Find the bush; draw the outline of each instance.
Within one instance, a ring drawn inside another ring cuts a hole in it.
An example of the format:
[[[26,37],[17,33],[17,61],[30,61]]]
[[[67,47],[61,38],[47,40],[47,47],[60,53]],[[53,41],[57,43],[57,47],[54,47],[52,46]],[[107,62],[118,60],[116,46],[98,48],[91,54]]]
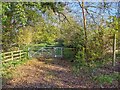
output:
[[[113,77],[112,77],[109,75],[100,75],[102,76],[97,76],[93,79],[96,80],[100,85],[111,84],[112,84],[113,80],[114,80]]]
[[[85,66],[86,65],[85,58],[84,47],[82,50],[77,52],[75,62],[79,64],[76,64],[80,66]]]
[[[29,60],[27,59],[23,59],[21,60],[15,60],[7,62],[2,64],[2,74],[3,78],[7,78],[8,79],[13,77],[12,71],[16,66],[21,65],[27,62]]]
[[[74,49],[72,48],[64,48],[63,51],[63,55],[65,59],[70,59],[68,60],[74,59],[75,55]]]

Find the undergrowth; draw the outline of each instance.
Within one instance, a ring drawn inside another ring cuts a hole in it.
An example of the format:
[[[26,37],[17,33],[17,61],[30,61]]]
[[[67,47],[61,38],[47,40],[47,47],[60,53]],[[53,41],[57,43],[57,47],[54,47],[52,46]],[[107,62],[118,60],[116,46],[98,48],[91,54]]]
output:
[[[13,71],[16,67],[17,66],[24,64],[25,64],[25,62],[29,61],[27,59],[23,59],[21,60],[16,60],[8,62],[2,64],[2,77],[7,79],[11,79],[13,76],[12,71],[13,73]]]

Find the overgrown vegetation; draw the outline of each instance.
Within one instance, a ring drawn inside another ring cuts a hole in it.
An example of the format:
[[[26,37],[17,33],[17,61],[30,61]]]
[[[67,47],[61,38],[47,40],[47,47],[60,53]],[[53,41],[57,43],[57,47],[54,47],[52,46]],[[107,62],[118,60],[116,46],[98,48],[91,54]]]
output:
[[[28,60],[24,58],[25,59],[12,61],[5,63],[3,63],[2,66],[2,77],[8,79],[10,79],[14,76],[12,71],[14,71],[15,67],[19,66],[20,65],[25,64]]]
[[[100,76],[94,76],[98,69],[105,66],[106,65],[110,65],[114,68],[111,63],[113,58],[113,43],[114,35],[116,35],[116,53],[120,48],[120,40],[119,35],[120,37],[119,28],[119,16],[117,16],[117,8],[113,6],[118,5],[118,3],[108,3],[104,2],[94,3],[90,3],[79,2],[79,1],[75,3],[63,2],[2,2],[2,15],[2,43],[0,43],[2,47],[1,51],[4,52],[18,50],[30,51],[29,50],[36,52],[41,48],[44,47],[63,47],[63,58],[67,60],[73,64],[73,69],[74,73],[79,74],[80,74],[82,70],[85,75],[85,73],[89,75],[102,85],[107,83],[108,84],[112,84],[115,79],[116,81],[119,76],[117,75],[113,75],[114,73],[110,75],[103,75],[104,73],[100,74]],[[9,68],[12,66],[17,66],[15,65],[20,64],[25,61],[24,60],[20,61],[12,61],[3,65],[4,69],[4,73],[3,76],[6,76],[11,77],[9,71],[5,68]],[[120,56],[119,51],[116,56],[116,60],[115,64],[117,63]],[[74,8],[78,8],[76,13]],[[60,53],[59,51],[55,53]]]

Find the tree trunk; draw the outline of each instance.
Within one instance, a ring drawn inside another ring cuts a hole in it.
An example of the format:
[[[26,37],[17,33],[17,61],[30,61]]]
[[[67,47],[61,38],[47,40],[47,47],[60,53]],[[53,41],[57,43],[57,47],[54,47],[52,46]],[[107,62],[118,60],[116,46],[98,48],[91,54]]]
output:
[[[84,4],[83,0],[82,1],[82,6],[81,4],[82,9],[83,19],[84,28],[85,40],[85,51],[86,59],[85,57],[86,61],[88,59],[87,52],[87,37],[86,24],[86,20],[84,8]]]

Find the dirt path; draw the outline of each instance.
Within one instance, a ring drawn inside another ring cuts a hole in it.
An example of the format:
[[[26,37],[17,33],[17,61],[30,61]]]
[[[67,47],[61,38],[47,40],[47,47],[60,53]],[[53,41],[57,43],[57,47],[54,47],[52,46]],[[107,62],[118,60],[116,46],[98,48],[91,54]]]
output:
[[[49,59],[47,60],[40,60],[34,59],[29,61],[25,64],[17,67],[14,71],[14,76],[11,80],[7,81],[7,84],[2,87],[9,88],[14,88],[12,87],[17,88],[29,87],[38,88],[49,88],[53,87],[60,88],[86,88],[91,87],[93,86],[93,82],[92,84],[89,80],[86,79],[88,78],[83,78],[79,76],[79,77],[74,75],[72,71],[71,70],[72,67],[71,67],[70,63],[66,62],[68,61],[62,60]]]

